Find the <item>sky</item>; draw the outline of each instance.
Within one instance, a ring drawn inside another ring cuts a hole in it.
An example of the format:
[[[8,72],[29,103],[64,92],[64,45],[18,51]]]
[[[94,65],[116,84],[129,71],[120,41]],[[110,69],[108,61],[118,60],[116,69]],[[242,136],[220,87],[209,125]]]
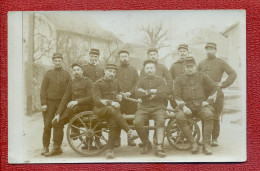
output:
[[[150,23],[163,22],[165,27],[169,28],[169,33],[172,39],[178,42],[181,41],[182,37],[186,35],[184,34],[194,29],[206,28],[215,30],[219,32],[223,31],[228,27],[238,21],[242,21],[243,17],[245,17],[245,11],[241,10],[181,10],[177,11],[161,10],[156,11],[92,11],[87,13],[105,30],[111,31],[120,38],[123,42],[139,43],[143,43],[144,36],[144,32],[138,30],[138,26],[145,25]]]

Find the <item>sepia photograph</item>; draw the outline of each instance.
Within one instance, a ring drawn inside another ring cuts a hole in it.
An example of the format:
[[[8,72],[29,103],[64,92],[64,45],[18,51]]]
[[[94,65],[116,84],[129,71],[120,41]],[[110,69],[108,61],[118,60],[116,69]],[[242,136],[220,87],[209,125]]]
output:
[[[8,163],[122,163],[165,162],[169,163],[182,162],[243,162],[247,161],[246,141],[246,10],[149,10],[144,11],[40,11],[8,12]]]

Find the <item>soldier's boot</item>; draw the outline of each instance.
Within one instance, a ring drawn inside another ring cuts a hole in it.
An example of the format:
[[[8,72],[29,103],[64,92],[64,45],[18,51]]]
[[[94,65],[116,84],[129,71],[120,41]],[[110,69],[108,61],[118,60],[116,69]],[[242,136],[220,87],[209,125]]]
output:
[[[134,132],[131,128],[127,133],[128,140],[131,141],[132,141],[138,138],[138,134],[137,136],[136,132]]]
[[[214,147],[218,146],[218,140],[216,139],[212,139],[211,146]]]
[[[128,146],[136,146],[136,144],[134,140],[128,140]]]
[[[111,149],[107,149],[106,152],[106,159],[113,159],[114,157],[113,150]]]
[[[163,149],[163,145],[162,144],[158,144],[157,147],[156,152],[156,156],[158,156],[160,158],[164,158],[166,155]]]
[[[197,142],[193,142],[195,143],[192,143],[192,149],[191,150],[192,154],[194,154],[198,153],[199,149],[199,144]]]
[[[143,145],[141,149],[141,154],[145,154],[149,153],[152,149],[152,145],[150,141],[148,139],[147,141],[144,145],[144,142]]]
[[[207,155],[211,155],[212,153],[209,143],[205,143],[203,146],[203,153],[205,153]]]
[[[41,152],[41,155],[44,155],[49,152],[49,148],[48,147],[44,147]]]
[[[54,145],[51,151],[50,152],[45,154],[44,156],[49,157],[57,155],[60,155],[62,152],[63,154],[63,152],[60,146]]]

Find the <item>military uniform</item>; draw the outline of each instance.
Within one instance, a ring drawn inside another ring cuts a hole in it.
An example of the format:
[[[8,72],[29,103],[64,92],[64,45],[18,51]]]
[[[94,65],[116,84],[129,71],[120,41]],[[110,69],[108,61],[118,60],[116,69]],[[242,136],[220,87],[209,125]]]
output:
[[[121,65],[118,67],[117,76],[118,80],[123,93],[128,92],[132,93],[131,94],[130,98],[135,98],[135,88],[137,83],[139,79],[139,76],[136,69],[132,66],[126,65]],[[133,114],[136,112],[137,106],[138,104],[134,102],[128,101],[123,99],[121,103],[121,108],[120,106],[121,113],[129,114]]]
[[[55,69],[47,71],[45,75],[44,76],[41,86],[40,95],[41,105],[47,105],[47,111],[43,112],[42,111],[44,123],[44,130],[42,139],[43,141],[43,146],[48,149],[50,142],[52,123],[52,119],[53,119],[58,108],[65,91],[68,84],[71,81],[71,77],[69,73],[61,68],[55,68]]]
[[[228,78],[222,83],[222,87],[218,89],[217,93],[217,97],[216,101],[214,105],[215,112],[214,113],[214,123],[212,135],[212,139],[215,140],[218,138],[220,130],[220,125],[219,118],[223,110],[224,104],[224,93],[222,92],[222,88],[225,88],[231,85],[235,80],[237,76],[236,72],[223,60],[215,57],[216,58],[210,59],[206,59],[200,62],[198,66],[197,70],[206,74],[212,79],[216,82],[221,82],[222,77],[224,72],[228,73]]]
[[[61,115],[58,123],[54,124],[54,134],[53,136],[54,146],[60,147],[63,139],[63,131],[64,125],[68,123],[72,117],[73,117],[80,112],[92,110],[92,82],[89,78],[83,77],[79,77],[81,78],[76,78],[72,80],[69,84],[63,97],[59,107],[57,113]],[[71,101],[76,101],[79,103],[71,108],[67,108],[67,104]]]
[[[213,80],[209,78],[206,74],[199,72],[195,72],[193,75],[183,74],[179,76],[176,80],[174,84],[175,89],[174,94],[176,101],[184,101],[186,106],[191,110],[193,115],[200,118],[204,124],[203,143],[208,145],[209,143],[212,130],[213,126],[213,109],[211,105],[213,103],[212,100],[208,100],[207,89],[210,95],[214,94],[216,91],[216,85]],[[177,123],[181,131],[188,140],[192,143],[194,143],[193,137],[189,127],[187,123],[187,116],[182,109],[182,105],[177,107],[176,117]],[[203,101],[208,101],[210,105],[201,106]]]
[[[136,90],[135,92],[137,97],[142,99],[142,102],[135,115],[135,121],[134,121],[137,132],[142,141],[145,146],[148,141],[148,136],[146,130],[143,129],[144,125],[147,125],[147,121],[149,121],[149,118],[153,118],[155,120],[157,128],[158,127],[164,127],[166,115],[167,115],[163,104],[163,99],[167,97],[167,88],[165,80],[161,77],[157,76],[147,76],[139,80],[137,85]],[[157,89],[157,91],[154,95],[151,91],[151,89]],[[143,90],[147,91],[147,93],[138,91],[139,88],[143,89]]]
[[[109,138],[107,146],[108,149],[113,149],[115,140],[118,133],[121,129],[119,128],[121,128],[127,132],[131,129],[130,128],[123,117],[122,116],[119,109],[117,109],[112,106],[111,105],[112,101],[117,101],[116,97],[121,91],[121,89],[118,81],[119,80],[115,79],[110,80],[103,77],[96,81],[93,85],[93,91],[92,89],[93,96],[94,106],[93,112],[100,118],[102,118],[106,120],[109,125]],[[103,99],[108,100],[108,105],[104,105],[100,100],[105,100]]]
[[[96,64],[98,65],[94,65],[92,64],[88,63],[82,66],[83,70],[83,75],[86,77],[90,78],[93,82],[93,83],[102,77],[103,77],[104,73],[104,72],[100,65]]]

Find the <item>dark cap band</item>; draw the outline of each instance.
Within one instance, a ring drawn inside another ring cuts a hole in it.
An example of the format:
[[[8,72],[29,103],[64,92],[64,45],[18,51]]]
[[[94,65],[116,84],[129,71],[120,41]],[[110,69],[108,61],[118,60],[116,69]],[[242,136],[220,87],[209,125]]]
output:
[[[71,68],[75,67],[76,66],[80,67],[82,70],[82,66],[81,65],[77,63],[73,63],[71,66]]]
[[[62,55],[59,53],[54,53],[52,59],[59,58],[63,59]]]
[[[126,50],[120,50],[118,54],[119,55],[122,53],[127,53],[129,56],[129,52]]]
[[[158,54],[158,52],[157,48],[149,48],[147,51],[148,56],[150,52],[157,52]]]
[[[216,43],[208,42],[205,47],[205,50],[208,46],[209,47],[216,49],[217,47]]]
[[[117,68],[118,70],[117,65],[113,64],[107,64],[106,67],[106,69],[113,69],[117,70]]]
[[[181,49],[186,49],[188,52],[188,45],[186,44],[180,44],[178,48],[178,50]]]
[[[184,65],[196,65],[196,62],[194,57],[193,56],[189,56],[185,58],[184,61]]]
[[[91,54],[95,54],[100,55],[100,53],[98,49],[91,48],[90,52],[88,53]]]
[[[146,64],[151,63],[153,63],[155,65],[158,63],[154,60],[150,59],[146,59],[143,64],[143,66],[146,66]]]

